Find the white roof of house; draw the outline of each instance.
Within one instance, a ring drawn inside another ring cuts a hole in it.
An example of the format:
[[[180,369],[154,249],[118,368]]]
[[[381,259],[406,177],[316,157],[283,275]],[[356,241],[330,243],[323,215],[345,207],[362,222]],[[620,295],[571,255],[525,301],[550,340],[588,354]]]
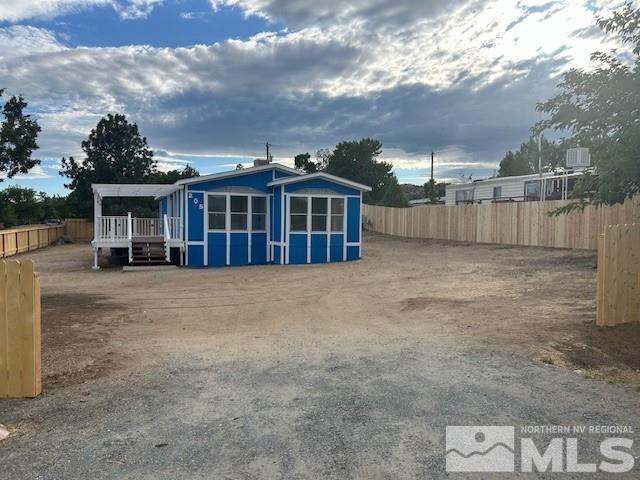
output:
[[[371,187],[355,182],[333,175],[323,172],[315,172],[317,173],[306,174],[301,176],[282,178],[271,182],[266,185],[271,186],[285,185],[305,181],[316,179],[321,179],[359,190],[364,192],[368,192],[372,190]]]
[[[156,197],[165,196],[175,192],[181,189],[180,185],[172,184],[92,184],[92,189],[95,194],[102,198],[111,197]]]
[[[520,182],[532,180],[536,180],[540,178],[540,174],[536,173],[526,175],[499,177],[488,178],[465,183],[451,184],[447,185],[446,188],[467,188],[472,187],[478,184],[501,183]],[[566,173],[542,172],[542,178],[545,179],[571,177],[581,176],[585,173],[581,171]]]
[[[272,164],[245,168],[238,170],[228,171],[180,180],[178,180],[174,185],[182,185],[194,183],[198,183],[208,181],[237,176],[251,174],[258,172],[275,169],[284,172],[297,176],[305,174],[299,170],[277,163],[270,163]]]

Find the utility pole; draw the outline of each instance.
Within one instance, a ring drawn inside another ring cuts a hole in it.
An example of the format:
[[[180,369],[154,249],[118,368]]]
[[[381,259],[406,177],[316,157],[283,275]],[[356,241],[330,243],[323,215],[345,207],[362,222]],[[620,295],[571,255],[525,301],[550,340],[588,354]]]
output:
[[[271,162],[270,151],[270,147],[272,147],[272,146],[267,140],[266,145],[266,159],[269,164]]]
[[[539,200],[544,200],[545,192],[544,193],[545,188],[543,188],[542,165],[542,131],[538,138],[538,157],[539,179],[539,186],[540,190],[539,195]]]
[[[431,182],[433,185],[434,181],[434,153],[432,150],[431,155]]]

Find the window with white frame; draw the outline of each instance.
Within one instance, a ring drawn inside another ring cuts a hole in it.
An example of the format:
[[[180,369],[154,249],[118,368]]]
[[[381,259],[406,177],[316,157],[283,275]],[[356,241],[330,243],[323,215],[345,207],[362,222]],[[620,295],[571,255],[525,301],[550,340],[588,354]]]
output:
[[[326,232],[327,228],[327,217],[328,199],[321,197],[312,197],[312,232]]]
[[[336,232],[343,232],[344,208],[344,198],[331,198],[331,231]]]
[[[456,203],[472,203],[473,201],[473,196],[474,190],[472,189],[467,189],[465,190],[456,190],[455,195]]]
[[[262,197],[254,196],[252,199],[252,231],[266,231],[266,197]]]
[[[224,195],[208,195],[208,228],[211,230],[225,230],[226,226],[226,211],[227,197]]]
[[[290,232],[307,232],[307,211],[308,199],[305,197],[290,197]]]
[[[231,225],[231,230],[242,231],[246,231],[248,226],[248,196],[231,196],[230,199]]]

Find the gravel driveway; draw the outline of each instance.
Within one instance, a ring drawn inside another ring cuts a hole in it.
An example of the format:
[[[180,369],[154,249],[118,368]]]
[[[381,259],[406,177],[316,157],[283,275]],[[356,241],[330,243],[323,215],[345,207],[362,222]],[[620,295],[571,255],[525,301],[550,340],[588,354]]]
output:
[[[43,325],[44,393],[34,400],[0,400],[0,420],[13,434],[0,444],[0,478],[202,478],[210,479],[305,478],[408,479],[415,478],[509,478],[504,475],[445,473],[445,426],[450,425],[514,425],[518,444],[521,425],[628,425],[639,432],[640,395],[636,389],[634,356],[616,354],[622,341],[634,342],[637,329],[599,331],[593,324],[593,253],[403,241],[372,236],[365,247],[365,260],[353,264],[316,267],[272,267],[124,274],[117,270],[90,272],[90,251],[86,246],[58,247],[34,254],[43,282]],[[581,435],[578,455],[582,462],[598,461],[599,435]],[[634,470],[611,478],[639,478],[639,464]],[[550,436],[532,436],[541,449]],[[615,385],[603,380],[605,373],[619,382]],[[576,362],[598,358],[587,366]],[[560,478],[585,478],[579,473]]]

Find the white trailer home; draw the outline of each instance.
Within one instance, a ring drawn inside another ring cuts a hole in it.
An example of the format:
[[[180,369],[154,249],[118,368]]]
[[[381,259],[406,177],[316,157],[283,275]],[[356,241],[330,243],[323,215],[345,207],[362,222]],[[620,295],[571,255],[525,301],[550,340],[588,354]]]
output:
[[[452,205],[523,201],[538,201],[567,199],[574,186],[576,179],[584,175],[584,171],[579,171],[565,170],[567,171],[507,177],[499,177],[458,184],[446,185],[445,205]]]

